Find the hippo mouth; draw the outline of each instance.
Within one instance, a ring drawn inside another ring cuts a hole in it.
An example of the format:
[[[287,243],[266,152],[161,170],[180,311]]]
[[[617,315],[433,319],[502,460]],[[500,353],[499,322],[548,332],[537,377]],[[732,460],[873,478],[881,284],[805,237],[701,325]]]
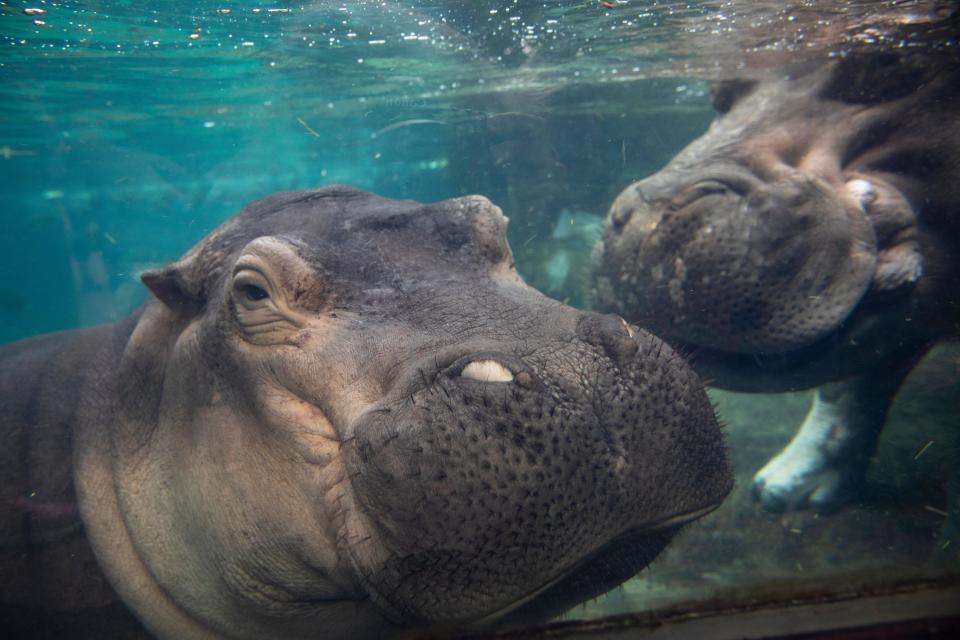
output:
[[[469,625],[478,628],[497,623],[507,625],[528,623],[555,617],[584,601],[599,596],[636,575],[652,561],[683,526],[715,510],[721,503],[717,502],[708,506],[663,518],[649,524],[631,528],[588,555],[529,595]]]
[[[708,506],[665,517],[651,523],[633,527],[617,536],[530,592],[495,611],[474,619],[456,622],[456,628],[463,630],[479,630],[497,626],[509,626],[536,623],[556,617],[582,602],[599,596],[636,575],[654,559],[683,526],[715,510],[722,503],[718,501]],[[373,586],[367,585],[369,596],[395,623],[403,624],[402,616],[394,608]],[[426,628],[450,629],[452,622],[443,622],[438,624],[427,624]]]

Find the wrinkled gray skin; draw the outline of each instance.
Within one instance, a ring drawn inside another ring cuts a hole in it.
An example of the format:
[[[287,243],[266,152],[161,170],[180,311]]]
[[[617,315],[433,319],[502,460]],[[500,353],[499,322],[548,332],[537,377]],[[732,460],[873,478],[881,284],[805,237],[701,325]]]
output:
[[[598,305],[652,330],[692,357],[696,369],[716,386],[748,391],[778,391],[823,385],[795,440],[756,475],[754,493],[768,509],[833,508],[855,495],[895,392],[909,369],[935,341],[958,334],[960,229],[960,77],[957,60],[877,54],[856,56],[767,82],[734,81],[718,84],[713,95],[718,114],[711,127],[659,172],[630,186],[613,202],[596,252]]]
[[[501,212],[483,197],[467,197],[429,205],[389,200],[342,186],[280,194],[253,203],[204,239],[180,261],[141,277],[155,296],[139,311],[119,324],[29,339],[0,350],[3,456],[3,595],[8,608],[27,604],[42,612],[109,604],[114,591],[152,633],[165,638],[374,638],[415,624],[445,628],[487,624],[507,615],[525,621],[544,618],[615,586],[644,567],[682,524],[716,507],[733,482],[717,422],[701,384],[693,371],[662,342],[612,316],[579,312],[526,287],[514,269]],[[74,486],[85,538],[72,524]]]

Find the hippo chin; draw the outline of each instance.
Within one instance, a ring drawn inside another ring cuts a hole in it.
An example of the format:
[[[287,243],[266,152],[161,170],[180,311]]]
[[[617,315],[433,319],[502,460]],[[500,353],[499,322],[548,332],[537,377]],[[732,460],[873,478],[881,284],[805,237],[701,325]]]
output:
[[[596,254],[598,304],[652,329],[693,357],[695,367],[718,386],[747,391],[778,391],[823,385],[797,437],[757,475],[754,490],[765,506],[775,509],[835,507],[855,494],[896,390],[912,366],[938,339],[957,334],[960,323],[958,264],[960,245],[956,217],[960,207],[960,73],[956,58],[875,54],[856,55],[773,81],[728,81],[715,87],[714,104],[719,114],[706,134],[689,145],[661,171],[626,188],[611,206]]]
[[[731,488],[732,477],[714,413],[697,375],[663,343],[614,316],[583,313],[541,295],[518,278],[505,237],[506,217],[484,197],[466,197],[430,205],[388,200],[343,186],[282,194],[251,203],[175,263],[141,276],[154,297],[130,318],[115,325],[32,338],[0,349],[0,393],[3,451],[4,611],[20,606],[39,615],[122,601],[152,634],[166,638],[380,637],[408,627],[459,627],[548,617],[615,586],[645,566],[683,524],[715,508]]]

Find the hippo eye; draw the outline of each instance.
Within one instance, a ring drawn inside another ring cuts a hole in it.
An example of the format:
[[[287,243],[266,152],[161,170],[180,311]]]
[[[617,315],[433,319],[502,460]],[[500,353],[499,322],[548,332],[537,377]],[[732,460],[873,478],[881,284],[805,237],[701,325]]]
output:
[[[256,306],[260,303],[271,298],[268,286],[263,276],[258,272],[251,270],[243,270],[236,275],[233,282],[234,294],[238,302],[243,305],[251,307]]]
[[[265,299],[269,297],[269,295],[267,291],[260,287],[252,284],[246,284],[239,288],[247,298],[253,301],[257,301]]]
[[[250,251],[238,258],[227,294],[232,308],[231,314],[241,335],[246,342],[258,345],[281,345],[295,332],[303,328],[305,324],[305,316],[298,310],[290,307],[287,295],[290,290],[291,271],[306,276],[306,265],[302,265],[291,249],[277,241],[260,238],[252,243],[259,252]]]
[[[705,180],[692,186],[673,198],[670,203],[670,206],[675,209],[679,209],[689,205],[702,198],[713,195],[723,195],[731,193],[731,189],[726,185],[718,181],[712,180]]]
[[[848,191],[858,204],[862,210],[867,210],[876,201],[877,197],[876,189],[870,181],[862,179],[852,179],[845,184]]]

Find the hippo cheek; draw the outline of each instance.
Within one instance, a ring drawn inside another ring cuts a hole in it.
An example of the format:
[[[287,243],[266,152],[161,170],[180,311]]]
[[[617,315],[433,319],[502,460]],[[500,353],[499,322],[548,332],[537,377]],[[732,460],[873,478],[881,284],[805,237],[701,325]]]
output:
[[[665,334],[692,344],[735,353],[784,353],[810,344],[833,332],[853,311],[871,283],[878,259],[873,229],[861,208],[834,193],[831,187],[819,179],[797,175],[781,182],[764,184],[743,194],[730,191],[712,192],[676,210],[667,211],[642,242],[636,258],[636,296],[639,307],[656,310],[650,325]]]
[[[640,570],[666,543],[672,519],[714,507],[731,487],[721,437],[708,400],[694,374],[672,355],[669,370],[656,357],[670,351],[647,336],[634,362],[622,369],[588,362],[567,380],[552,382],[542,367],[509,367],[515,375],[511,381],[493,366],[484,371],[488,382],[474,377],[475,369],[457,379],[440,374],[427,388],[370,414],[355,425],[353,437],[345,444],[346,462],[357,505],[372,523],[377,550],[375,562],[348,551],[367,591],[392,619],[400,623],[475,622],[498,617],[540,595],[552,599],[538,611],[558,610],[607,590]],[[567,370],[580,357],[567,354]]]

